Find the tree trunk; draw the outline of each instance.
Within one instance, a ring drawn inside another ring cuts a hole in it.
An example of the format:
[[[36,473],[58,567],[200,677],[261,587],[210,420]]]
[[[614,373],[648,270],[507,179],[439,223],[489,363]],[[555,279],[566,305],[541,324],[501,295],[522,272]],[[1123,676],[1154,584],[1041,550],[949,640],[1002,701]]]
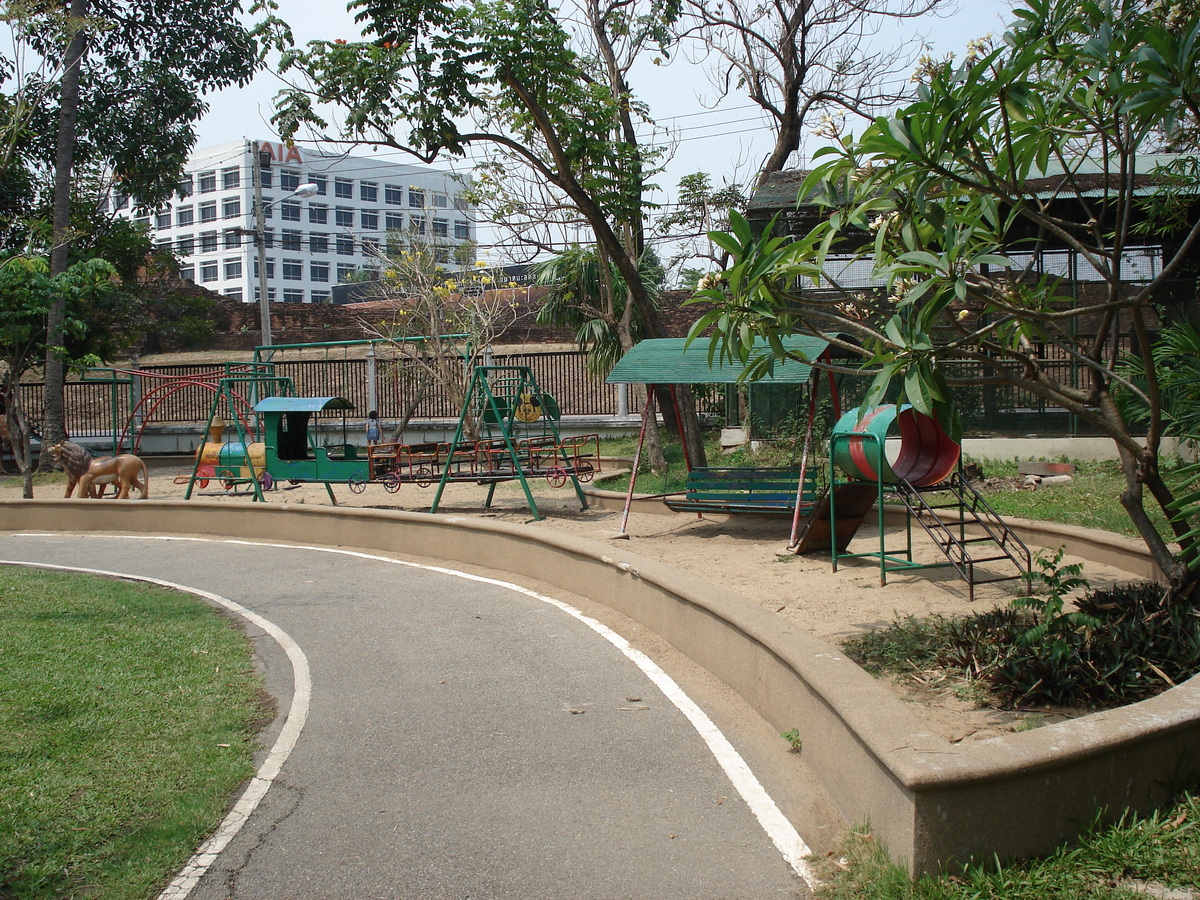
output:
[[[70,24],[75,30],[67,49],[60,96],[59,126],[55,160],[50,273],[52,277],[66,272],[70,262],[71,193],[82,62],[86,52],[86,32],[82,24],[89,11],[89,0],[71,0]],[[45,383],[42,446],[65,439],[64,363],[55,351],[63,342],[63,324],[65,317],[65,297],[56,297],[47,315],[47,349],[44,377]],[[47,454],[42,457],[39,468],[49,472],[53,464]]]

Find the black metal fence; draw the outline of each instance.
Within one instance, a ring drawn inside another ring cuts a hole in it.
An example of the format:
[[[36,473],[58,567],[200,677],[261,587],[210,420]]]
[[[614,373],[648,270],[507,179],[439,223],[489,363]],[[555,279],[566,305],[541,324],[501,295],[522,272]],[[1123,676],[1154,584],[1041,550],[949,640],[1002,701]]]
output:
[[[137,370],[137,378],[122,370],[106,381],[93,374],[88,380],[68,382],[65,389],[66,427],[69,435],[80,437],[98,436],[127,429],[136,408],[140,420],[161,424],[195,424],[208,422],[220,377],[236,377],[250,367],[200,365],[146,366]],[[540,388],[554,396],[564,415],[606,416],[617,414],[618,388],[586,372],[584,354],[577,352],[494,354],[492,366],[529,366]],[[351,401],[364,418],[369,406],[368,362],[364,359],[333,359],[329,360],[281,361],[274,364],[275,376],[291,378],[298,396],[341,396]],[[414,363],[380,358],[375,364],[378,411],[383,420],[399,419],[425,382]],[[414,418],[457,418],[461,411],[448,397],[429,391],[416,406]],[[21,388],[21,404],[39,433],[44,384],[26,383]],[[236,402],[243,414],[253,403],[253,385],[246,383],[232,385],[246,403]],[[226,420],[239,411],[222,404],[217,413]]]
[[[93,437],[128,428],[138,395],[142,398],[140,417],[150,423],[193,425],[209,421],[218,377],[237,373],[237,367],[204,365],[144,366],[135,386],[129,376],[121,373],[115,381],[71,381],[66,386],[66,426],[70,436]],[[1069,413],[1028,392],[1012,386],[972,383],[974,373],[966,363],[959,363],[953,374],[967,383],[956,388],[968,436],[1035,434],[1042,436],[1073,436],[1094,433]],[[586,372],[583,354],[576,352],[495,354],[492,366],[529,366],[540,388],[555,396],[564,415],[609,416],[618,412],[618,389]],[[364,419],[369,406],[368,363],[363,359],[277,361],[275,375],[292,379],[298,396],[341,396],[350,400]],[[384,421],[399,419],[423,383],[412,363],[383,359],[376,361],[377,410]],[[772,396],[769,427],[792,427],[807,415],[807,406],[801,393]],[[461,413],[448,397],[430,394],[416,403],[414,419],[454,419]],[[43,391],[41,383],[22,384],[22,405],[39,433]],[[1082,375],[1078,362],[1048,358],[1041,364],[1063,383],[1078,383]],[[843,408],[856,406],[869,379],[841,377],[839,387]],[[699,392],[704,409],[718,414],[725,409],[721,388],[713,386]],[[236,385],[246,402],[237,404],[243,415],[252,407],[254,396],[249,384]],[[222,405],[217,414],[227,420],[238,411]]]

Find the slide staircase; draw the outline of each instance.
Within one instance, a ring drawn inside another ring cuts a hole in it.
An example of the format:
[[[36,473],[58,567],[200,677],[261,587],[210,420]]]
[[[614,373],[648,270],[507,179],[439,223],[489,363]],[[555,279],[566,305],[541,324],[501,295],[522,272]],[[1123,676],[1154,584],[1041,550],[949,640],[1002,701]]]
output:
[[[968,586],[970,600],[974,600],[975,585],[1022,578],[1031,568],[1030,550],[958,470],[948,480],[933,485],[917,486],[901,478],[893,487],[895,494],[935,543]]]

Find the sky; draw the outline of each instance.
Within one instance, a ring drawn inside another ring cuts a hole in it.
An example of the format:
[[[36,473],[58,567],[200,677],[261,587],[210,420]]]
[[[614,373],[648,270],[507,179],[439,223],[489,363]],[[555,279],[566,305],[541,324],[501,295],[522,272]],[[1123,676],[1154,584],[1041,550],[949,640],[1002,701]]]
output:
[[[654,200],[670,204],[680,177],[696,172],[709,172],[717,185],[726,178],[745,178],[761,163],[770,147],[770,135],[764,116],[744,98],[732,97],[716,108],[710,108],[713,92],[704,69],[678,57],[670,66],[648,69],[647,77],[631,79],[640,98],[648,103],[656,124],[675,132],[676,153],[656,180],[663,190]],[[263,71],[246,88],[233,88],[209,96],[210,111],[199,124],[198,148],[244,139],[272,139],[275,133],[269,123],[272,98],[282,85],[278,76]],[[1009,16],[1009,0],[958,0],[958,10],[952,15],[909,23],[877,38],[881,42],[918,46],[922,39],[936,58],[952,51],[960,56],[968,41],[991,32],[1000,35]],[[290,24],[298,42],[336,38],[357,39],[359,31],[349,13],[335,0],[279,0],[279,16]],[[447,160],[434,165],[460,172],[469,172],[471,162]],[[393,155],[364,148],[355,153],[386,159]],[[410,164],[415,160],[402,154],[394,154],[395,161]],[[809,138],[809,153],[820,144],[815,138]],[[805,160],[793,158],[789,165],[802,166]]]

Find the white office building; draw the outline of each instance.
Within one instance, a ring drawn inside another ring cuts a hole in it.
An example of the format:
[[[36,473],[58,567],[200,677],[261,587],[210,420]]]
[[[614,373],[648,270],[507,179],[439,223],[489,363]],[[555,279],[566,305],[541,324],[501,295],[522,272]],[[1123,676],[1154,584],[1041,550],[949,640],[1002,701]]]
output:
[[[375,267],[375,249],[387,246],[388,234],[426,235],[451,262],[453,247],[475,239],[473,212],[462,198],[460,177],[430,167],[335,154],[273,142],[261,142],[260,151],[268,299],[274,302],[329,303],[332,285],[348,280],[355,271]],[[157,244],[172,247],[183,261],[181,276],[233,299],[257,302],[259,285],[253,154],[254,141],[244,140],[196,151],[189,159],[179,191],[170,203],[153,212],[134,208],[132,199],[115,192],[111,200],[116,213],[148,223]],[[315,186],[315,193],[295,193],[302,185]]]

